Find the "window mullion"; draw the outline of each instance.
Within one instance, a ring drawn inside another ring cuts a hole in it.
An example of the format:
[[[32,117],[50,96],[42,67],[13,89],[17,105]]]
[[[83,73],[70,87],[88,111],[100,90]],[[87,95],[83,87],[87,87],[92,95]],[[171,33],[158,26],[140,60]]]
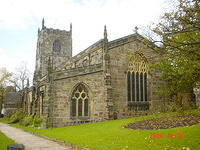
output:
[[[80,100],[76,99],[76,117],[78,117],[78,107],[79,101]]]
[[[84,111],[85,113],[84,109],[85,111],[85,106],[84,108],[85,104],[85,100],[82,100],[82,116],[85,116]]]

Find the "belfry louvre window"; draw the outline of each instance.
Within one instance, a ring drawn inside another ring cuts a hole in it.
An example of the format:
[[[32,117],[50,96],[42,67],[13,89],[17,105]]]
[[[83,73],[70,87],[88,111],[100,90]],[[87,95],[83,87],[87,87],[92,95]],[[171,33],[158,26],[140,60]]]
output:
[[[83,117],[88,116],[89,112],[88,113],[89,109],[89,102],[88,102],[89,100],[88,91],[86,87],[82,84],[79,84],[74,90],[72,94],[71,103],[71,116],[74,117]]]
[[[55,40],[53,43],[53,51],[56,52],[60,52],[61,48],[61,44],[59,40]]]
[[[128,64],[127,81],[127,89],[128,101],[131,102],[143,102],[147,101],[147,65],[146,61],[143,57],[138,54],[129,54],[128,57]]]

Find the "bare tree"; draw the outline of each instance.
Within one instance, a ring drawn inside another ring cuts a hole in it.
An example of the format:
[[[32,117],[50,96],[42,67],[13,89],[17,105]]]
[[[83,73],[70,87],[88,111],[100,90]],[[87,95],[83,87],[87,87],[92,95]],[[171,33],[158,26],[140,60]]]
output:
[[[14,83],[17,89],[20,90],[24,90],[26,82],[27,81],[29,80],[30,75],[30,71],[28,70],[26,62],[22,61],[18,67],[17,66],[16,71],[14,75]]]

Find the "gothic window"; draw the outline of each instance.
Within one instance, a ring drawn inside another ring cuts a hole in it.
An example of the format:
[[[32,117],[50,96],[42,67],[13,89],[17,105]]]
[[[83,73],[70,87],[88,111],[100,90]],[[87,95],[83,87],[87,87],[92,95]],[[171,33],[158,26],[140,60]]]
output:
[[[88,91],[86,87],[82,84],[79,84],[74,90],[72,94],[71,103],[71,116],[76,117],[84,117],[89,115],[89,100]]]
[[[131,102],[138,102],[147,101],[147,65],[146,61],[143,57],[138,54],[130,54],[128,60],[128,64],[127,81],[127,91],[128,101]]]
[[[61,44],[59,40],[55,40],[53,43],[53,51],[56,52],[60,52],[61,48]]]

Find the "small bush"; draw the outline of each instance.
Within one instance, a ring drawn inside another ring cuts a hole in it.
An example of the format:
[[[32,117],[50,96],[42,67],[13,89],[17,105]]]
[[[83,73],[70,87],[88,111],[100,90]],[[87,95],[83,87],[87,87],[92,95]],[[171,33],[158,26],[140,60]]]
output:
[[[37,127],[41,126],[41,122],[42,122],[39,116],[34,116],[33,122],[32,126],[33,124],[33,127]]]
[[[4,119],[7,121],[9,121],[10,117],[14,114],[10,114],[5,116],[4,115]]]
[[[25,116],[19,123],[24,126],[29,126],[33,124],[33,118],[34,120],[33,116]]]
[[[9,119],[8,123],[16,123],[23,119],[26,115],[26,113],[22,110],[24,109],[20,109],[18,110],[12,115],[11,116]]]

